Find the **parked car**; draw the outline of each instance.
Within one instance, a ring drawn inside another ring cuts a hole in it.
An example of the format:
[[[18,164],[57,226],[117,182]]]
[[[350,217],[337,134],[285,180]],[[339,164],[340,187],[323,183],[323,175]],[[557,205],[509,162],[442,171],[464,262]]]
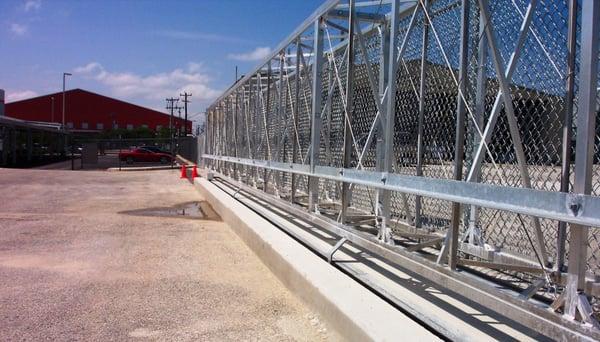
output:
[[[131,164],[135,162],[159,162],[165,164],[171,162],[174,158],[170,154],[153,152],[149,150],[142,148],[137,148],[132,150],[124,152],[119,152],[119,159],[126,162],[127,164]]]
[[[163,150],[156,146],[141,146],[139,148],[151,151],[151,152],[158,153],[168,154],[171,155],[171,153],[167,151]]]

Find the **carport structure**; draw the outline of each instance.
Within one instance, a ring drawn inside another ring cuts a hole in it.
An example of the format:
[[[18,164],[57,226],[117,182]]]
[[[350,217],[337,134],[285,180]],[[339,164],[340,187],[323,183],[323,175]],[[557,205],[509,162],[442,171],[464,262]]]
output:
[[[0,116],[0,166],[28,166],[36,163],[55,160],[67,154],[66,148],[68,141],[69,134],[55,125],[44,123],[25,121],[4,116]]]

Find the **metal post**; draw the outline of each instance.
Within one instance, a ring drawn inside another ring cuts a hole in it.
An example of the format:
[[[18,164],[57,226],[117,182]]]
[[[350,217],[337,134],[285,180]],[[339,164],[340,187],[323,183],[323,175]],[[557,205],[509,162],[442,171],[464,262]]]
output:
[[[312,113],[311,130],[310,168],[311,172],[315,172],[315,168],[319,162],[321,129],[322,123],[321,111],[322,105],[322,85],[323,63],[324,60],[323,55],[324,44],[323,43],[323,33],[322,18],[318,18],[314,24],[314,46],[313,50],[314,56],[312,84],[312,98],[311,109]],[[317,210],[318,202],[319,178],[315,177],[309,177],[309,187],[308,210],[313,212]]]
[[[242,112],[244,116],[244,125],[246,129],[245,132],[246,141],[246,145],[248,150],[248,158],[253,158],[251,147],[251,139],[249,131],[248,112],[248,107],[246,103],[246,85],[243,85],[241,91],[242,89],[242,99],[241,103],[242,107]],[[246,184],[249,184],[250,170],[250,166],[244,166],[244,170],[245,180]]]
[[[7,165],[8,161],[8,150],[9,128],[7,127],[0,127],[1,136],[2,140],[2,149],[1,153],[2,161],[2,166]]]
[[[229,144],[230,148],[227,155],[233,156],[237,156],[237,151],[236,122],[234,105],[234,96],[233,94],[227,97],[228,105],[228,122],[227,126],[229,130]],[[237,165],[234,163],[230,163],[228,168],[229,176],[235,179],[236,175]]]
[[[255,124],[254,126],[255,130],[254,135],[253,135],[255,139],[255,143],[257,158],[261,158],[258,156],[259,148],[262,144],[257,145],[257,141],[260,141],[260,137],[257,135],[260,133],[259,126],[259,119],[261,110],[260,107],[261,78],[262,76],[260,71],[255,75],[256,79],[255,88],[254,111],[255,111],[253,116]],[[254,182],[256,188],[258,184],[259,173],[259,169],[257,166],[254,170]]]
[[[228,155],[233,156],[237,156],[237,148],[236,127],[235,120],[236,122],[234,106],[233,94],[227,97],[228,105],[228,111],[227,118],[228,116],[227,122],[228,122],[227,126],[229,130],[229,148]],[[229,176],[235,179],[235,175],[237,167],[236,163],[230,163],[228,168]]]
[[[202,154],[211,154],[210,143],[211,145],[210,134],[211,129],[210,124],[211,109],[212,108],[208,107],[205,112],[205,118],[204,141]],[[211,160],[206,158],[202,158],[202,166],[206,169],[207,173],[209,169],[212,161]]]
[[[220,126],[220,114],[221,104],[215,106],[212,110],[211,119],[212,124],[211,125],[211,135],[206,135],[213,141],[210,145],[213,152],[211,153],[222,155],[221,139]],[[211,165],[213,170],[219,170],[222,164],[220,163],[215,163]]]
[[[579,101],[577,120],[576,153],[574,193],[581,194],[591,194],[592,185],[594,154],[594,145],[596,133],[596,109],[598,78],[598,50],[600,38],[600,2],[591,0],[582,1],[580,72]],[[588,227],[572,224],[570,228],[570,236],[568,266],[568,274],[566,292],[565,315],[571,318],[575,318],[577,310],[581,312],[581,316],[586,320],[594,319],[585,315],[587,299],[582,294],[585,287],[585,277],[588,252]],[[571,207],[575,215],[581,210],[575,200]]]
[[[297,135],[297,129],[299,121],[298,114],[299,116],[300,85],[301,87],[300,78],[300,66],[302,50],[301,46],[301,42],[300,38],[296,38],[296,50],[295,73],[295,93],[294,100],[293,117],[292,152],[292,164],[297,162],[298,149],[297,142],[299,138]],[[297,185],[297,177],[295,174],[291,174],[291,191],[290,200],[292,203],[295,202],[296,191]]]
[[[464,152],[465,127],[466,97],[467,84],[468,80],[467,76],[468,56],[470,0],[462,0],[461,27],[460,62],[459,71],[459,85],[457,97],[456,131],[453,180],[462,181]],[[457,261],[458,240],[461,210],[460,202],[452,202],[452,213],[449,242],[449,259],[448,264],[451,269],[456,269]]]
[[[420,79],[418,124],[417,131],[417,153],[416,176],[423,176],[423,159],[424,153],[423,148],[423,134],[425,110],[426,85],[427,69],[427,61],[429,29],[429,24],[426,16],[423,16],[423,30]],[[421,227],[421,213],[422,201],[421,196],[415,196],[415,227]],[[425,0],[423,5],[424,11],[428,11],[429,7],[429,1]]]
[[[264,104],[265,106],[264,114],[265,118],[264,123],[265,124],[264,131],[267,147],[264,154],[265,160],[272,158],[270,151],[270,145],[269,130],[268,126],[269,122],[268,119],[270,115],[270,101],[271,83],[271,79],[272,69],[271,60],[269,60],[268,65],[267,75],[267,79],[266,100]],[[267,192],[268,180],[268,169],[264,169],[263,182],[263,191]]]
[[[378,88],[379,92],[379,96],[377,100],[381,102],[384,96],[388,82],[389,66],[390,29],[388,25],[383,24],[380,25],[381,33],[381,37],[379,79],[379,84]],[[378,127],[376,127],[376,171],[381,172],[384,170],[384,140],[383,135],[385,124],[385,117],[384,113],[380,113],[380,117]],[[376,217],[380,217],[382,208],[380,204],[384,196],[385,191],[390,192],[387,190],[378,189],[375,197],[375,213]],[[382,104],[381,109],[385,110],[385,104]]]
[[[2,138],[2,151],[0,155],[2,158],[2,164],[0,164],[4,166],[4,165],[8,164],[8,145],[9,131],[8,127],[0,127],[0,138]]]
[[[224,134],[223,138],[224,146],[223,155],[231,156],[229,149],[230,145],[229,143],[230,139],[229,134],[229,125],[224,124]],[[230,110],[231,105],[230,98],[226,98],[225,101],[224,111],[223,112],[224,122],[229,122],[229,118]],[[225,167],[224,171],[227,176],[231,176],[230,168],[231,164],[229,163],[225,163],[224,166]]]
[[[572,145],[572,132],[573,130],[572,123],[574,92],[576,51],[577,9],[578,9],[577,0],[569,0],[568,39],[567,47],[568,49],[566,79],[565,110],[562,125],[562,129],[561,174],[560,192],[569,192],[570,182],[571,153]],[[558,226],[556,263],[555,268],[559,271],[564,271],[566,232],[566,222],[559,221]]]
[[[223,103],[219,103],[216,109],[216,116],[217,132],[216,130],[217,135],[216,140],[217,154],[221,156],[225,155],[224,154],[223,147],[223,138],[222,123]],[[217,168],[217,171],[222,173],[223,167],[225,161],[220,161],[216,164]]]
[[[232,137],[229,135],[231,134],[229,122],[231,122],[231,101],[229,97],[226,102],[226,106],[224,110],[223,116],[224,128],[224,135],[223,140],[225,145],[224,148],[224,155],[231,156],[232,154],[230,150],[231,146],[230,141],[232,141]],[[226,164],[227,175],[231,177],[231,162]]]
[[[216,154],[215,139],[215,108],[212,108],[209,115],[209,119],[210,125],[209,123],[210,133],[209,138],[210,142],[209,146],[211,155],[212,154]],[[215,162],[211,159],[210,166],[210,170],[214,170],[215,166]]]
[[[218,129],[218,106],[217,104],[213,110],[212,117],[212,144],[213,154],[215,155],[219,155],[219,150]],[[218,161],[215,161],[212,165],[212,169],[216,171],[217,169],[218,171]]]
[[[218,154],[218,150],[217,145],[218,144],[217,137],[217,106],[216,104],[212,111],[211,116],[211,150],[212,150],[211,154],[216,155]],[[212,163],[211,161],[211,170],[216,170],[217,166],[217,162],[213,161]]]
[[[74,141],[72,137],[71,136],[70,142],[71,142],[70,146],[71,154],[71,170],[74,170],[74,151]],[[65,138],[66,139],[67,139],[66,135]]]
[[[205,144],[204,146],[205,154],[213,154],[212,147],[213,142],[212,141],[212,109],[208,108],[206,112],[206,119],[205,140]],[[207,170],[207,172],[211,169],[213,161],[209,159],[203,158],[205,162],[205,167]]]
[[[119,150],[118,159],[117,157],[118,161],[119,171],[121,171],[121,158],[120,156],[122,152],[122,141],[119,136]]]
[[[348,35],[346,69],[346,86],[345,93],[346,103],[345,114],[347,117],[344,121],[344,151],[343,168],[349,168],[351,163],[353,144],[351,127],[353,114],[354,88],[354,50],[355,8],[355,0],[350,0],[349,5],[350,6],[348,22]],[[345,223],[346,221],[348,208],[351,202],[351,192],[350,183],[342,183],[341,204],[340,222]]]
[[[66,76],[71,76],[71,74],[69,73],[63,73],[63,80],[62,103],[62,127],[64,131],[65,129],[65,118],[66,100]]]
[[[476,148],[481,142],[482,138],[478,132],[484,127],[484,117],[486,101],[487,77],[486,67],[487,59],[487,39],[485,33],[485,28],[484,21],[480,18],[483,16],[480,12],[479,31],[478,57],[477,80],[477,85],[475,99],[475,105],[474,120],[477,126],[473,135],[473,147]],[[469,241],[473,244],[474,232],[478,229],[479,211],[479,207],[472,205],[469,212]],[[470,181],[480,182],[481,178],[481,167],[473,169],[473,179]],[[476,154],[472,154],[471,167],[476,163]]]
[[[284,99],[285,101],[284,91],[285,87],[284,72],[285,51],[281,51],[279,62],[279,66],[278,103],[278,108],[279,128],[281,129],[285,127],[284,112]],[[283,173],[279,172],[276,172],[276,179],[278,179],[278,195],[282,194],[283,188],[283,181],[282,179]],[[285,146],[285,137],[281,136],[281,140],[276,140]],[[279,151],[281,150],[281,146],[277,146],[277,161],[279,161]],[[282,155],[281,161],[283,161],[285,157],[285,150]]]
[[[12,164],[15,165],[17,164],[17,141],[16,137],[17,135],[17,131],[16,126],[11,132],[11,139],[10,143],[11,149],[11,156]]]
[[[234,94],[235,98],[235,101],[233,113],[233,122],[234,140],[235,148],[234,152],[235,157],[240,157],[239,153],[240,147],[239,149],[238,134],[239,136],[238,127],[238,116],[239,94],[239,90],[236,90]],[[240,180],[239,169],[239,164],[234,164],[234,178],[238,181]],[[237,75],[236,77],[236,83],[237,81]]]
[[[204,128],[202,134],[200,134],[200,130],[201,126],[199,124],[197,127],[198,140],[198,144],[199,166],[202,169],[206,169],[207,167],[206,159],[202,157],[204,156],[203,155],[207,153],[207,123],[205,120]],[[207,111],[204,112],[205,118],[206,121],[207,119]]]
[[[27,136],[26,139],[26,148],[27,162],[31,163],[32,159],[33,141],[32,132],[30,128],[29,127],[26,131]]]
[[[384,158],[384,172],[388,173],[393,171],[394,157],[394,132],[396,92],[397,88],[396,81],[396,77],[398,69],[396,42],[399,26],[399,16],[400,0],[392,0],[389,41],[388,74],[388,89],[385,108],[385,125],[383,130]],[[393,243],[390,227],[391,213],[391,193],[388,191],[384,191],[382,201],[382,224],[379,238],[383,241],[389,243]],[[381,180],[385,183],[385,178]]]
[[[332,166],[331,136],[332,128],[332,96],[329,95],[333,92],[334,86],[334,69],[331,63],[328,66],[328,83],[328,95],[326,101],[326,109],[327,120],[326,131],[323,136],[325,145],[326,163],[327,166]]]

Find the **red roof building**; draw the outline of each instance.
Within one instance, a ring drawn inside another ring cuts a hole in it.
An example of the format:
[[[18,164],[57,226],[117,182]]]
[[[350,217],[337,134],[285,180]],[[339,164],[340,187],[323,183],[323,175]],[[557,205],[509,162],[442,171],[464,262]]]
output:
[[[146,127],[152,130],[158,130],[164,127],[169,128],[170,115],[151,109],[80,89],[66,90],[65,97],[65,125],[70,130],[84,132],[103,131],[117,128],[132,129],[142,127]],[[6,105],[6,116],[24,120],[62,124],[62,115],[63,93],[61,92],[5,104]],[[183,126],[185,120],[177,117],[177,112],[173,119],[173,128],[179,128]],[[192,123],[188,120],[187,125],[189,133],[192,128]]]

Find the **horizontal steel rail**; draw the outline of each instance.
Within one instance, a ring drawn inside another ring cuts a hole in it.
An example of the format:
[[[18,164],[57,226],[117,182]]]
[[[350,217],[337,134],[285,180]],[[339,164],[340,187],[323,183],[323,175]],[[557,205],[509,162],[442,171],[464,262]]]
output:
[[[215,175],[222,178],[233,186],[269,203],[275,207],[298,217],[349,241],[355,245],[380,256],[414,273],[501,314],[547,336],[551,336],[557,340],[571,341],[575,340],[586,341],[592,341],[600,339],[600,332],[589,327],[582,326],[554,314],[538,304],[525,301],[508,291],[502,291],[488,282],[467,273],[456,273],[419,255],[408,251],[400,247],[382,244],[373,236],[341,224],[321,215],[315,214],[307,215],[303,208],[267,194],[257,189],[245,185],[217,172]],[[438,329],[443,329],[439,332],[455,338],[461,335],[452,335],[436,322],[427,318],[425,313],[413,313],[416,317]],[[287,233],[293,234],[292,230],[286,229]]]
[[[205,154],[202,158],[221,161],[302,175],[315,177],[337,181],[363,185],[374,188],[430,197],[444,200],[494,209],[521,213],[521,214],[590,226],[600,227],[600,198],[594,196],[536,190],[532,189],[500,186],[491,184],[475,183],[389,173],[321,166],[316,166],[314,173],[310,172],[310,165],[276,162],[272,161],[209,155]]]

